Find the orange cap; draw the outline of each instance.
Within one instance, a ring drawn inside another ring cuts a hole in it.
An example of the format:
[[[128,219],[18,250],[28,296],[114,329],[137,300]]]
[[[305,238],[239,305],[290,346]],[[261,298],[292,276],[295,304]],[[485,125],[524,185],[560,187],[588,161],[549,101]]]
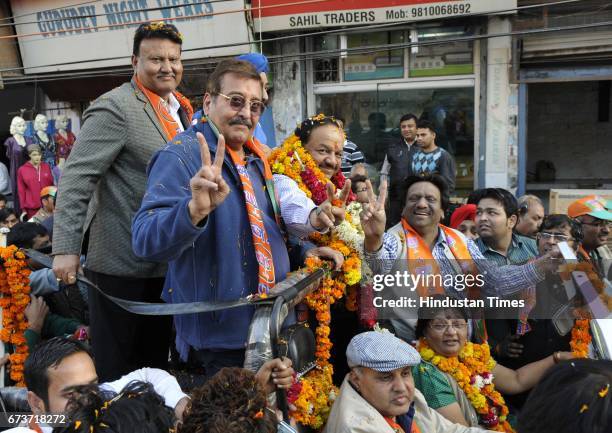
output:
[[[579,199],[573,202],[568,206],[568,210],[567,212],[570,217],[575,218],[582,215],[590,215],[596,218],[604,220],[612,221],[612,212],[606,211],[606,200],[599,196],[591,195]]]
[[[57,187],[55,186],[48,186],[41,189],[40,196],[41,198],[47,196],[51,196],[55,198],[57,193]]]

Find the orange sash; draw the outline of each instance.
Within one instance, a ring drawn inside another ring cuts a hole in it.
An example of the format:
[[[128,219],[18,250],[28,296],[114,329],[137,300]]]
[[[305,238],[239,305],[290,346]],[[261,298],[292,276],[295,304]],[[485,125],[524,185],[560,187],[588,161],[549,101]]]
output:
[[[399,424],[389,417],[384,417],[385,420],[394,431],[396,433],[406,433],[403,429]],[[411,429],[410,433],[421,433],[419,428],[413,418],[411,425]]]
[[[401,221],[403,227],[406,240],[406,246],[408,266],[410,272],[415,275],[421,274],[424,275],[441,275],[439,267],[429,247],[422,238],[408,223],[403,217]],[[453,256],[459,263],[464,273],[470,273],[475,274],[477,271],[466,243],[454,230],[440,224],[439,228],[445,236],[448,245]],[[445,294],[445,288],[440,284],[427,287],[423,278],[421,279],[417,288],[420,297],[425,297],[437,294]]]
[[[28,428],[38,433],[43,433],[42,430],[36,421],[33,420],[35,419],[31,419],[28,424]]]
[[[138,87],[148,99],[160,122],[165,133],[167,141],[171,141],[181,130],[181,126],[176,122],[168,110],[165,101],[158,95],[145,87],[142,84],[135,74],[134,77],[134,81]],[[174,91],[173,94],[188,117],[190,122],[194,112],[188,98],[176,91]]]
[[[251,228],[253,243],[259,268],[258,277],[259,275],[258,292],[260,295],[268,293],[275,283],[275,272],[272,252],[267,233],[264,225],[262,213],[258,205],[255,194],[244,160],[237,155],[238,154],[228,147],[226,148],[238,172],[242,184],[245,200],[246,208]],[[270,167],[262,150],[258,145],[256,141],[251,138],[246,142],[246,147],[248,148],[261,159],[264,165],[264,175],[267,182],[273,179]]]

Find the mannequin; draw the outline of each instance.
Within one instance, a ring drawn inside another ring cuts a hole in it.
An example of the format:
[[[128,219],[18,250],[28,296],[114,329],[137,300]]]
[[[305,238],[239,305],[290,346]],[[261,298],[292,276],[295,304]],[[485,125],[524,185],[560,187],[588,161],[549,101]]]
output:
[[[42,161],[48,163],[52,168],[56,165],[55,160],[55,144],[52,137],[49,136],[46,131],[48,126],[48,122],[47,117],[39,113],[35,118],[34,125],[35,134],[34,135],[35,143],[40,146],[42,153]]]
[[[68,117],[65,115],[60,115],[55,120],[55,127],[57,131],[54,137],[56,148],[56,162],[60,169],[63,169],[63,166],[71,151],[77,137],[72,132],[67,130],[68,122]]]
[[[50,165],[42,160],[42,150],[37,144],[32,144],[27,147],[27,150],[30,160],[19,168],[17,178],[19,199],[22,209],[27,215],[28,220],[41,208],[41,199],[40,194],[42,189],[53,184],[53,177]]]
[[[4,144],[6,148],[6,154],[10,162],[9,172],[10,174],[12,194],[13,196],[14,208],[19,216],[20,208],[19,198],[17,192],[17,174],[18,170],[27,160],[26,147],[33,143],[32,138],[24,136],[27,127],[26,122],[22,117],[17,116],[12,119],[10,127],[10,132],[12,136],[7,139]]]

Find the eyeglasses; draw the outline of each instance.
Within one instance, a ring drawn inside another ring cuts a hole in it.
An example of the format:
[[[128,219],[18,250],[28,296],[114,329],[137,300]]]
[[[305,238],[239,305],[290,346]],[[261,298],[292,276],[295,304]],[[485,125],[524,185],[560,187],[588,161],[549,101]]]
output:
[[[228,100],[231,108],[237,111],[241,111],[246,104],[247,104],[247,100],[243,96],[239,95],[235,95],[229,96],[221,93],[217,93],[218,95],[223,97]],[[265,109],[265,106],[262,101],[254,100],[249,101],[249,106],[251,113],[258,116],[262,114]]]
[[[596,227],[601,228],[612,228],[612,222],[604,220],[599,219],[595,219],[595,220],[591,222],[587,222],[581,221],[582,224]]]
[[[562,234],[559,233],[541,232],[537,235],[542,239],[547,239],[556,240],[560,242],[567,242],[574,239],[572,237]]]
[[[367,187],[365,188],[359,189],[354,192],[358,193],[365,192],[367,191]]]
[[[450,328],[448,327],[452,327],[455,331],[461,331],[466,329],[467,327],[467,323],[465,322],[460,322],[456,321],[458,322],[444,323],[432,323],[431,322],[430,327],[437,332],[444,332]]]

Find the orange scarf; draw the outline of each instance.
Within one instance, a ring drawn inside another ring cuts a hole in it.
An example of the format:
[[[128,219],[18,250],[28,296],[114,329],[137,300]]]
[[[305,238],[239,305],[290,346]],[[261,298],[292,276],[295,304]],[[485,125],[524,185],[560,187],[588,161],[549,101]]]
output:
[[[401,221],[403,227],[406,240],[406,246],[408,266],[410,272],[414,275],[422,274],[441,275],[437,262],[434,258],[431,250],[424,240],[408,223],[403,217]],[[451,252],[456,260],[458,260],[463,272],[475,274],[477,271],[466,243],[454,230],[440,224],[439,228],[445,236],[446,240]],[[417,290],[420,297],[424,297],[431,296],[435,294],[445,294],[445,288],[441,285],[426,285],[424,279],[420,279]]]
[[[400,425],[390,417],[384,417],[385,420],[394,431],[396,433],[406,433]],[[419,428],[413,418],[411,425],[411,429],[410,433],[421,433]]]
[[[246,166],[245,161],[239,157],[237,153],[228,147],[226,148],[238,172],[242,184],[245,200],[246,208],[252,233],[252,237],[259,269],[258,276],[259,276],[258,291],[259,295],[266,295],[275,284],[275,272],[272,252],[267,233],[265,227],[262,213],[258,205],[256,197]],[[247,148],[260,158],[264,165],[264,174],[266,183],[272,180],[272,172],[263,151],[256,140],[250,137],[246,144]]]
[[[41,428],[38,424],[34,419],[31,419],[28,424],[28,428],[31,430],[33,430],[38,433],[43,433]]]
[[[140,81],[136,75],[134,75],[134,81],[138,87],[148,99],[165,133],[167,141],[171,141],[181,130],[181,125],[175,121],[173,117],[168,110],[167,105],[163,99],[158,95],[145,87]],[[173,94],[186,114],[189,122],[190,122],[194,112],[188,98],[187,98],[175,90]]]

